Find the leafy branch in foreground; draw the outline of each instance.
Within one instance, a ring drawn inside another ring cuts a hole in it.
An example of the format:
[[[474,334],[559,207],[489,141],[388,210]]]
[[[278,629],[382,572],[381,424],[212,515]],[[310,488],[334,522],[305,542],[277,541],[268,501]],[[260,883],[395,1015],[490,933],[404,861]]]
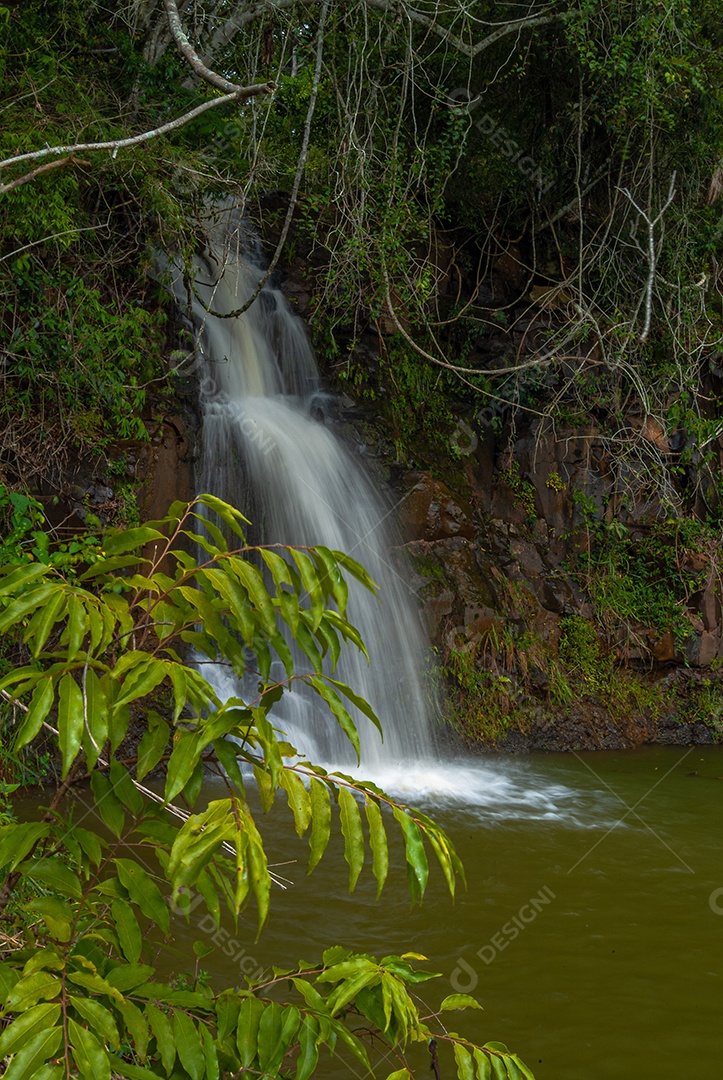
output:
[[[436,1063],[439,1046],[451,1045],[460,1079],[533,1076],[501,1043],[477,1047],[446,1031],[436,1014],[420,1015],[412,987],[433,976],[411,967],[418,954],[376,959],[334,947],[315,968],[304,964],[240,988],[212,990],[196,977],[190,990],[168,985],[156,973],[156,958],[171,932],[171,911],[189,914],[191,886],[219,927],[224,906],[235,919],[253,899],[261,929],[268,913],[272,880],[263,840],[245,793],[252,771],[266,811],[283,789],[299,836],[309,833],[311,871],[327,849],[336,804],[352,890],[359,878],[368,844],[379,891],[389,868],[385,817],[395,821],[404,843],[412,899],[422,899],[428,876],[427,846],[434,852],[452,895],[462,869],[450,840],[432,820],[392,800],[372,784],[325,770],[301,759],[274,725],[270,712],[293,680],[304,681],[359,753],[358,715],[379,724],[368,704],[332,675],[343,648],[365,648],[347,615],[348,577],[374,589],[364,569],[347,555],[324,548],[247,547],[241,513],[208,495],[187,504],[174,504],[163,520],[106,535],[101,545],[89,547],[86,566],[66,568],[42,545],[0,569],[0,632],[21,641],[28,661],[0,680],[0,691],[20,715],[14,748],[47,739],[60,761],[62,781],[41,821],[13,821],[0,828],[1,909],[4,927],[0,940],[0,1055],[6,1080],[118,1077],[229,1080],[242,1074],[309,1080],[322,1051],[344,1051],[370,1070],[366,1041],[380,1038],[398,1058],[395,1080],[411,1075],[407,1047],[428,1044]],[[253,689],[248,696],[221,701],[200,667],[184,662],[189,649],[211,662],[226,664]],[[201,800],[204,776],[213,769],[224,780],[226,798]],[[65,812],[62,799],[72,785],[87,784],[83,812]],[[132,720],[142,729],[134,761],[120,753]],[[162,796],[141,782],[162,764],[165,776]],[[439,1011],[475,1006],[473,999],[452,994]],[[281,660],[287,676],[280,684],[270,679],[272,660]],[[301,658],[296,665],[286,639],[295,641]]]

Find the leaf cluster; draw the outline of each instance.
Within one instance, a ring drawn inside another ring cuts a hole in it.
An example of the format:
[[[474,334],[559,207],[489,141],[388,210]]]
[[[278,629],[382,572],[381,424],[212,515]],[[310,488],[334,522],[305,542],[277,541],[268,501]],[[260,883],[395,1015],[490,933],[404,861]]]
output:
[[[348,1053],[369,1068],[365,1039],[345,1021],[353,1009],[404,1059],[407,1043],[430,1041],[434,1016],[421,1017],[411,990],[431,976],[411,966],[417,955],[376,959],[334,947],[314,966],[303,964],[242,988],[214,990],[196,973],[188,987],[171,986],[158,975],[155,957],[172,932],[172,920],[203,904],[217,927],[225,910],[236,920],[253,900],[260,930],[268,915],[273,878],[260,828],[245,793],[253,777],[265,811],[283,791],[299,837],[308,835],[310,872],[325,855],[337,813],[352,890],[357,884],[367,853],[380,891],[389,870],[387,829],[392,822],[403,840],[412,900],[421,899],[429,876],[427,849],[433,852],[452,895],[462,869],[450,840],[431,819],[396,802],[371,783],[324,770],[301,758],[275,725],[272,708],[294,680],[304,680],[358,752],[358,717],[379,723],[367,703],[332,674],[342,648],[365,649],[347,615],[348,577],[373,590],[368,574],[351,557],[325,548],[247,547],[242,514],[209,495],[174,505],[163,520],[106,534],[92,561],[67,576],[51,561],[24,558],[0,569],[0,633],[21,636],[31,660],[0,679],[0,690],[22,713],[13,744],[16,750],[52,735],[64,782],[40,821],[7,820],[0,828],[1,905],[9,931],[0,964],[0,1000],[4,1022],[0,1046],[9,1079],[70,1077],[216,1079],[246,1072],[309,1080],[323,1051]],[[495,1043],[478,1049],[442,1031],[457,1058],[458,1076],[531,1076],[514,1056]],[[225,664],[241,679],[239,695],[222,702],[200,666],[188,663],[187,649],[210,662]],[[119,755],[132,716],[143,717],[135,762]],[[203,801],[203,781],[210,770],[222,778],[226,797]],[[61,795],[81,782],[85,811],[65,812]],[[164,716],[148,701],[165,686],[171,705]],[[142,783],[160,765],[164,775],[161,792]],[[287,672],[282,684],[271,680],[271,660],[280,660]],[[442,1009],[475,1005],[454,995]],[[200,960],[209,950],[199,941],[194,948]]]

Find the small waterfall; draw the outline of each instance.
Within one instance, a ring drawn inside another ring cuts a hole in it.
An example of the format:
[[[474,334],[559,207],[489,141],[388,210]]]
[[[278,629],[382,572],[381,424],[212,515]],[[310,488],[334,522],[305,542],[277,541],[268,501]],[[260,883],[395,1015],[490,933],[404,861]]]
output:
[[[360,630],[370,656],[370,665],[356,649],[345,647],[335,675],[367,699],[382,720],[384,744],[368,719],[358,714],[364,772],[392,771],[431,759],[434,745],[431,710],[422,687],[421,663],[425,642],[407,573],[390,555],[394,541],[393,512],[375,490],[365,472],[321,419],[324,403],[316,364],[302,322],[291,313],[280,291],[266,286],[244,315],[226,319],[212,316],[203,305],[223,314],[239,309],[257,286],[262,273],[255,264],[229,246],[229,239],[239,242],[239,230],[219,231],[204,259],[198,260],[191,304],[197,328],[198,350],[202,358],[203,464],[198,486],[237,506],[253,522],[252,541],[298,545],[320,544],[347,552],[362,563],[380,587],[379,600],[351,581],[348,617]],[[321,763],[350,767],[354,762],[354,751],[316,696],[302,692],[286,693],[274,714],[301,754]],[[210,665],[207,673],[223,697],[238,693],[231,676]],[[188,297],[178,275],[175,287],[177,297],[188,306]],[[298,670],[307,670],[301,656]]]

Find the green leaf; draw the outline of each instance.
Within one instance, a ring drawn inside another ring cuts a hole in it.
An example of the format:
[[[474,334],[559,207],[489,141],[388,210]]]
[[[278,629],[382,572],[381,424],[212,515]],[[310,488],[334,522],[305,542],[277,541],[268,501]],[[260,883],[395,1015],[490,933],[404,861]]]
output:
[[[80,749],[84,727],[83,697],[80,688],[71,674],[67,673],[60,679],[58,701],[58,720],[59,742],[63,763],[61,778],[65,779]]]
[[[219,1080],[220,1076],[220,1070],[218,1052],[215,1044],[214,1039],[209,1030],[205,1025],[201,1025],[199,1031],[202,1039],[205,1062],[205,1072],[206,1080]]]
[[[258,1040],[258,1050],[259,1066],[261,1070],[273,1076],[277,1073],[285,1056],[294,1040],[301,1021],[299,1010],[294,1006],[283,1007],[274,1001],[268,1003],[259,1023]]]
[[[375,800],[367,796],[365,804],[365,810],[369,831],[369,838],[372,855],[372,870],[378,885],[377,892],[377,900],[380,895],[388,873],[389,862],[387,837],[380,808]]]
[[[68,621],[64,637],[67,641],[67,655],[70,660],[76,658],[81,651],[84,638],[89,627],[88,615],[80,597],[74,593],[70,593],[67,598]]]
[[[69,994],[69,1003],[78,1013],[82,1019],[86,1021],[97,1036],[105,1043],[109,1043],[112,1049],[117,1050],[120,1044],[120,1038],[116,1022],[111,1012],[98,1002],[90,998]]]
[[[393,807],[393,814],[402,829],[404,839],[406,860],[411,872],[410,884],[417,884],[419,899],[424,894],[429,874],[428,863],[420,829],[405,810],[399,807]]]
[[[82,1027],[70,1017],[67,1022],[68,1026],[68,1035],[71,1046],[73,1057],[82,1075],[88,1080],[110,1080],[110,1063],[105,1049],[90,1031]]]
[[[83,744],[88,771],[92,772],[105,745],[108,735],[108,705],[101,681],[92,669],[88,669],[85,675],[85,694],[87,722],[83,738]]]
[[[218,1028],[217,1035],[219,1043],[223,1043],[230,1034],[236,1030],[241,1002],[241,998],[233,991],[225,990],[217,997],[216,1006]]]
[[[489,1059],[494,1080],[507,1080],[507,1072],[503,1058],[499,1056],[499,1053],[489,1053]],[[502,1053],[507,1053],[507,1049],[503,1044],[490,1042],[485,1044],[485,1049],[493,1050],[500,1048]]]
[[[318,1046],[320,1039],[320,1025],[318,1019],[311,1014],[304,1017],[299,1035],[300,1052],[298,1058],[295,1080],[309,1080],[315,1072],[319,1058]]]
[[[65,616],[67,594],[62,588],[58,588],[47,604],[38,610],[32,618],[22,640],[31,645],[31,654],[34,659],[38,658],[55,627]]]
[[[490,1060],[487,1054],[479,1048],[474,1048],[473,1055],[475,1060],[478,1080],[492,1080],[492,1076]]]
[[[280,782],[287,794],[288,803],[294,815],[295,827],[298,836],[303,836],[308,828],[312,814],[312,808],[309,794],[302,780],[297,774],[285,769],[281,772]]]
[[[183,731],[178,735],[168,764],[165,788],[165,801],[169,802],[181,792],[189,781],[198,761],[203,749],[204,743],[202,733]]]
[[[142,947],[142,934],[136,918],[131,906],[118,897],[112,902],[111,909],[113,919],[123,954],[130,963],[136,963],[140,958]]]
[[[350,870],[349,881],[349,892],[353,891],[364,863],[365,849],[359,806],[356,799],[349,789],[345,787],[340,787],[338,793],[342,833],[345,841],[344,856]]]
[[[158,1080],[158,1074],[149,1070],[129,1063],[113,1055],[108,1055],[113,1073],[128,1079],[129,1080]]]
[[[352,717],[344,706],[338,693],[326,684],[321,677],[309,675],[305,679],[328,705],[342,730],[354,747],[357,757],[357,765],[360,760],[360,743],[358,731]]]
[[[327,676],[327,681],[335,687],[364,715],[370,720],[381,734],[383,735],[381,721],[367,701],[342,682]]]
[[[3,1080],[32,1080],[38,1073],[42,1065],[50,1058],[55,1057],[63,1039],[63,1029],[59,1027],[52,1027],[38,1034],[17,1053],[3,1074]]]
[[[508,1080],[524,1080],[523,1072],[518,1067],[515,1056],[510,1055],[503,1060],[506,1068]]]
[[[38,1003],[41,999],[48,1000],[59,996],[61,991],[61,982],[57,977],[46,972],[38,972],[33,974],[21,977],[8,994],[5,1004],[5,1012],[22,1012],[27,1010]]]
[[[81,986],[95,994],[99,994],[105,996],[110,996],[113,1000],[118,1002],[122,1000],[120,992],[107,980],[98,975],[88,971],[75,971],[67,973],[67,979],[77,985]]]
[[[127,808],[134,817],[138,817],[143,812],[143,798],[137,787],[133,782],[127,769],[113,758],[110,763],[110,779],[114,792],[125,808]]]
[[[264,1003],[265,1007],[260,1019],[258,1031],[258,1050],[259,1070],[264,1073],[268,1072],[272,1074],[277,1064],[276,1055],[280,1045],[283,1009],[281,1005],[274,1001]]]
[[[455,1041],[454,1046],[454,1054],[457,1067],[457,1075],[460,1080],[476,1080],[475,1069],[472,1056],[468,1050],[459,1043]]]
[[[166,537],[156,529],[147,525],[140,527],[106,534],[103,538],[103,548],[107,555],[112,556],[121,554],[133,550],[137,550],[154,540],[166,541]],[[96,572],[100,572],[99,567],[103,565],[101,562],[96,564]]]
[[[513,1062],[519,1071],[524,1080],[536,1080],[532,1072],[521,1060],[517,1054],[512,1054],[508,1059],[508,1072],[509,1070],[509,1062]]]
[[[41,1032],[53,1027],[60,1016],[60,1004],[44,1003],[35,1006],[13,1019],[0,1035],[0,1062],[10,1053],[15,1054],[27,1043],[37,1036]]]
[[[290,553],[299,571],[304,589],[311,602],[311,627],[314,631],[319,625],[324,609],[324,599],[323,592],[317,571],[311,559],[305,552],[290,547]],[[304,599],[303,595],[300,600]]]
[[[236,1039],[241,1062],[244,1069],[250,1069],[258,1054],[258,1038],[260,1021],[265,1009],[265,1004],[253,995],[244,1000],[239,1011]]]
[[[150,1035],[150,1031],[144,1015],[136,1005],[126,999],[116,1002],[116,1007],[122,1015],[126,1030],[133,1040],[135,1052],[144,1064],[145,1062]]]
[[[167,1015],[155,1005],[150,1003],[146,1006],[145,1013],[160,1054],[163,1066],[169,1076],[172,1072],[176,1057],[176,1046],[171,1023]]]
[[[226,738],[214,740],[213,747],[219,762],[230,780],[235,785],[242,797],[245,789],[242,774],[238,764],[238,744]]]
[[[93,865],[97,865],[101,862],[103,848],[100,839],[96,834],[77,825],[72,827],[72,835],[79,843],[83,851]]]
[[[38,683],[31,699],[28,711],[23,721],[16,737],[14,747],[16,752],[29,743],[37,736],[53,705],[55,688],[51,678],[45,678]]]
[[[379,587],[372,579],[368,573],[360,563],[344,552],[332,549],[331,554],[340,566],[346,570],[372,593],[376,595],[379,591]]]
[[[43,920],[50,936],[62,943],[66,943],[70,940],[73,920],[73,912],[70,905],[56,897],[50,896],[41,896],[27,904],[27,910],[40,916]],[[37,952],[33,958],[37,959]]]
[[[163,756],[169,743],[170,737],[170,726],[156,713],[152,711],[148,713],[149,727],[142,737],[138,747],[136,775],[139,782],[156,766]]]
[[[0,633],[4,633],[14,626],[18,625],[26,616],[49,601],[59,588],[57,583],[51,584],[40,584],[35,586],[26,594],[11,603],[0,616]]]
[[[439,1011],[445,1011],[472,1008],[482,1010],[481,1004],[473,998],[466,994],[457,993],[446,996],[439,1007]]]
[[[50,857],[27,861],[19,868],[21,873],[35,882],[73,899],[79,900],[82,896],[82,889],[77,875],[57,857]]]
[[[57,1064],[45,1063],[34,1075],[34,1080],[66,1080],[66,1072],[63,1066]]]
[[[96,806],[104,823],[117,838],[121,836],[125,826],[125,816],[121,803],[115,794],[109,781],[100,771],[94,770],[91,774],[90,782]]]
[[[11,872],[27,857],[38,841],[50,833],[50,825],[38,822],[12,824],[0,827],[0,867],[7,867],[7,872]]]
[[[313,552],[323,563],[326,575],[322,582],[325,588],[331,592],[337,605],[340,614],[344,617],[348,600],[348,585],[331,550],[321,545],[316,545]]]
[[[146,656],[143,661],[137,662],[130,670],[123,682],[120,693],[114,704],[118,708],[145,697],[163,681],[167,674],[167,666],[164,659]]]
[[[310,781],[309,793],[311,802],[312,826],[309,839],[310,855],[307,873],[311,873],[322,857],[329,842],[331,831],[331,810],[330,793],[327,784],[312,777]]]
[[[121,964],[109,971],[106,980],[110,986],[124,994],[132,990],[136,991],[150,980],[155,972],[154,967],[137,963],[132,964]]]
[[[191,1019],[186,1013],[178,1011],[173,1016],[173,1029],[178,1057],[191,1080],[203,1080],[205,1073],[205,1057],[201,1040],[195,1025]]]
[[[249,524],[248,519],[236,509],[220,499],[212,495],[204,493],[195,500],[198,504],[203,505],[214,511],[221,519],[228,528],[233,532],[245,543],[245,536],[240,523]]]
[[[13,987],[19,980],[19,976],[18,972],[7,964],[0,961],[0,1004],[4,1006],[8,995]]]
[[[276,632],[277,626],[275,610],[261,574],[257,568],[241,559],[232,557],[227,560],[229,566],[238,580],[246,590],[253,606],[260,617],[262,626],[267,635],[271,636]]]
[[[0,579],[0,597],[9,595],[20,590],[22,586],[26,585],[40,577],[44,576],[48,571],[47,565],[40,563],[30,563],[19,568],[12,570]]]
[[[115,858],[115,862],[120,880],[128,892],[133,902],[139,906],[143,914],[155,922],[167,933],[170,929],[169,910],[158,887],[146,871],[137,863],[128,859]]]

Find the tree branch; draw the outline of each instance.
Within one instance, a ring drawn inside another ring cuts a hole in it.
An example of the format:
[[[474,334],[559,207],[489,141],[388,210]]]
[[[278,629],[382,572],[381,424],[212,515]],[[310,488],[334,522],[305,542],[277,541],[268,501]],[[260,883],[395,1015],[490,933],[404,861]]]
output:
[[[630,202],[645,223],[647,232],[647,252],[640,248],[648,263],[648,276],[645,289],[645,312],[644,325],[639,338],[641,344],[645,342],[649,333],[651,324],[653,291],[656,273],[657,261],[654,230],[656,226],[661,220],[674,199],[675,193],[676,171],[671,175],[668,197],[659,212],[654,219],[636,203],[629,189],[620,189]]]
[[[164,5],[167,13],[170,30],[178,49],[196,73],[204,80],[220,89],[226,94],[243,92],[243,88],[210,69],[201,59],[189,41],[183,29],[177,7],[176,0],[164,0]]]
[[[415,10],[406,4],[401,5],[397,0],[362,0],[367,6],[394,16],[401,14],[410,21],[424,27],[441,38],[462,54],[472,59],[510,33],[559,21],[567,17],[567,13],[561,11],[550,14],[539,14],[504,23],[485,38],[472,45],[436,21],[434,17]],[[298,0],[260,0],[251,9],[238,10],[225,21],[212,35],[204,50],[205,60],[209,60],[237,34],[242,28],[268,12],[276,13],[293,6]],[[322,2],[320,0],[304,0],[308,6]]]
[[[111,150],[115,153],[121,149],[130,148],[166,134],[183,126],[209,110],[233,101],[242,102],[260,94],[273,93],[276,88],[275,83],[267,82],[239,88],[232,92],[205,102],[174,120],[149,131],[128,138],[90,143],[76,144],[54,147],[47,146],[41,149],[12,157],[0,162],[0,169],[22,162],[37,160],[44,157],[63,154],[72,154],[80,151]]]
[[[41,165],[27,173],[6,184],[0,186],[0,195],[8,192],[31,181],[41,174],[65,165],[71,163],[89,166],[91,162],[87,162],[80,159],[76,159],[72,154],[64,158]]]
[[[553,14],[531,16],[504,23],[485,38],[472,45],[466,43],[458,36],[437,22],[434,18],[405,6],[403,13],[409,20],[425,27],[448,43],[459,52],[472,59],[507,35],[527,28],[551,23],[567,17],[566,13],[561,11]],[[369,6],[388,13],[398,13],[399,7],[395,0],[365,0]]]

